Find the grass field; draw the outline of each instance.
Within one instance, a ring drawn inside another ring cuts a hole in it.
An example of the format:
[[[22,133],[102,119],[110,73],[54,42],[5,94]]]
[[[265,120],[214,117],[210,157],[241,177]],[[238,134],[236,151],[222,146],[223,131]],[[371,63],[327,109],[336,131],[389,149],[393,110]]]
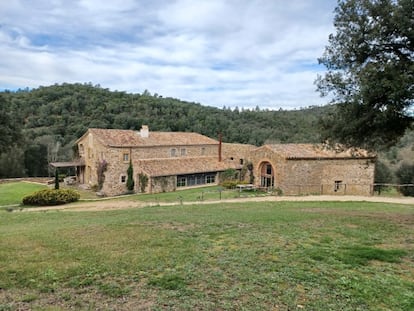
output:
[[[231,190],[225,189],[219,186],[207,186],[209,187],[192,188],[171,192],[160,193],[154,194],[140,194],[132,196],[131,197],[132,200],[137,200],[143,202],[156,202],[165,203],[178,202],[181,200],[185,202],[190,202],[212,200],[230,199],[233,198],[246,197],[263,196],[269,194],[259,191],[246,191],[240,192],[236,190]]]
[[[236,310],[414,310],[414,206],[357,202],[249,202],[251,203],[158,207],[152,207],[102,212],[0,212],[0,310]]]
[[[0,206],[13,205],[19,204],[22,202],[22,198],[26,195],[30,194],[36,191],[47,188],[45,185],[23,182],[13,182],[9,183],[0,184]]]

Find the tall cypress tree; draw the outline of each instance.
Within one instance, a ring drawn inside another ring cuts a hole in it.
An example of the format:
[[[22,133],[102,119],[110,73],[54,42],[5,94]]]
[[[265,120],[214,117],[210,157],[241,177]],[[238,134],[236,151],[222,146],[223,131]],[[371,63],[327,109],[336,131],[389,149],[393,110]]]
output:
[[[130,160],[129,166],[127,170],[127,181],[126,185],[128,190],[133,192],[135,183],[133,177],[133,168],[132,163]]]
[[[55,170],[55,190],[58,190],[59,188],[59,172],[57,167]]]

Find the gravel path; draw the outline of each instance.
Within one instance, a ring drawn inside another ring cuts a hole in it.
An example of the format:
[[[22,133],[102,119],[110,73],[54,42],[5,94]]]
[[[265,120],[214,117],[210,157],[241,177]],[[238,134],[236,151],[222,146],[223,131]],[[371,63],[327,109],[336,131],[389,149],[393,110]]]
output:
[[[401,197],[395,198],[387,197],[365,196],[339,196],[319,195],[317,196],[275,196],[257,197],[245,198],[227,199],[219,201],[187,202],[183,202],[183,205],[206,204],[228,203],[247,202],[267,202],[290,201],[355,201],[378,202],[414,205],[414,197]],[[32,208],[26,208],[21,210],[26,212],[33,211],[47,211],[51,210],[68,211],[102,211],[144,207],[161,205],[166,206],[180,205],[180,202],[168,203],[148,202],[134,201],[126,199],[122,200],[104,200],[89,202],[84,201],[60,206],[55,206]]]

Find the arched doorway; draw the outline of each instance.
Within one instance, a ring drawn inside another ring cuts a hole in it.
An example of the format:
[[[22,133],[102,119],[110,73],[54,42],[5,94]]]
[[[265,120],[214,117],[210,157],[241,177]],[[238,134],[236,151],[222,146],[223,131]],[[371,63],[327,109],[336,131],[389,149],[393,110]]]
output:
[[[260,178],[260,186],[262,187],[269,188],[273,188],[274,186],[274,170],[270,162],[264,162],[259,165]]]

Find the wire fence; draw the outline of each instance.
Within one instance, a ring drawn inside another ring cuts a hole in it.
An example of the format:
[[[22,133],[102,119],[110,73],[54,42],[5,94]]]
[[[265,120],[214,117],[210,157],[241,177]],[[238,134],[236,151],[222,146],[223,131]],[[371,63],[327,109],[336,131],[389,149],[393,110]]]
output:
[[[377,183],[372,185],[372,195],[377,196],[414,196],[414,184],[397,184],[381,183]]]
[[[218,190],[206,191],[201,191],[197,199],[201,201],[214,199],[219,200],[229,198],[260,196],[278,196],[282,195],[291,196],[314,195],[352,195],[375,196],[387,196],[391,197],[406,196],[414,196],[414,184],[361,184],[342,183],[338,184],[296,184],[284,185],[280,188],[276,187],[254,187],[229,189],[219,188]]]

